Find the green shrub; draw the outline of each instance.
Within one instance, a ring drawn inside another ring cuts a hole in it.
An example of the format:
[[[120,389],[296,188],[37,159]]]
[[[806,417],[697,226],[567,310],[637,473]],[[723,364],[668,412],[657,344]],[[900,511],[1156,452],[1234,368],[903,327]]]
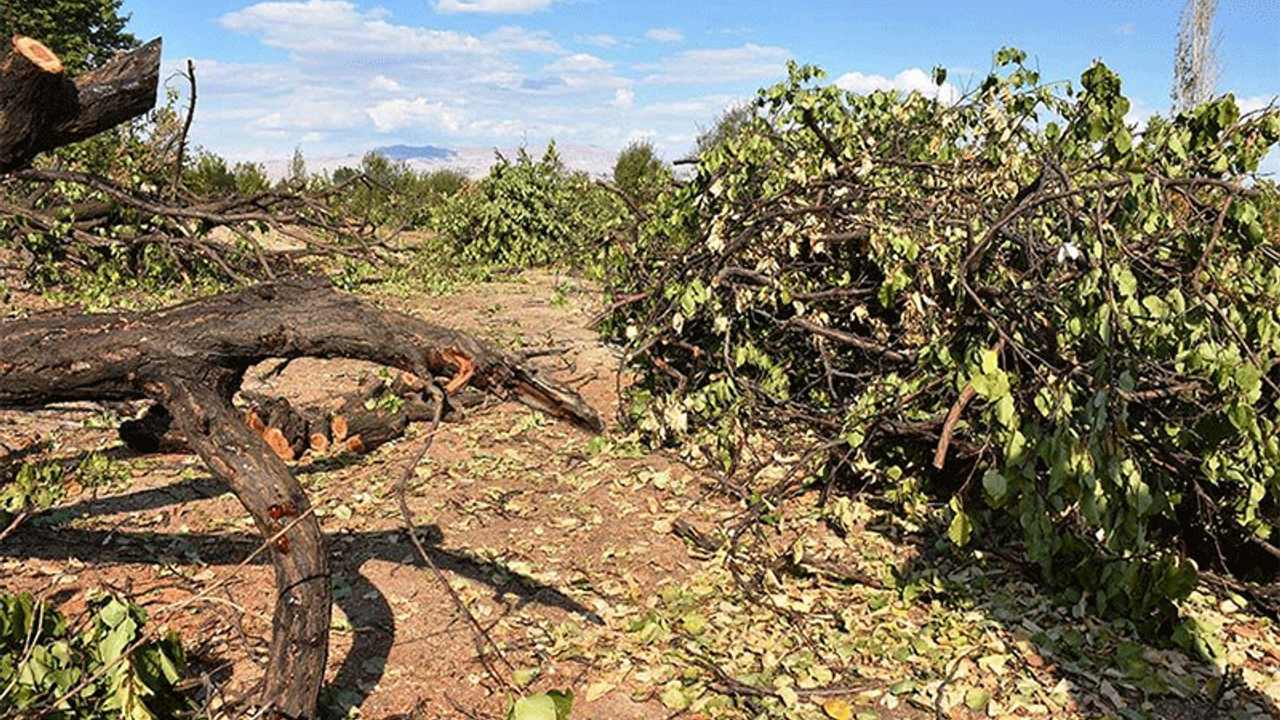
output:
[[[647,141],[637,141],[630,144],[619,154],[613,170],[614,184],[640,208],[645,208],[651,204],[659,194],[671,185],[672,175],[670,168],[658,157],[651,143]]]
[[[362,159],[360,168],[342,167],[333,172],[333,184],[346,184],[346,189],[339,201],[347,218],[360,218],[372,225],[381,226],[389,230],[424,229],[429,226],[433,214],[445,200],[461,191],[469,182],[461,172],[447,169],[422,173],[414,172],[405,161],[392,161],[382,154],[370,151]]]
[[[184,168],[183,181],[187,188],[200,195],[225,197],[237,194],[237,178],[224,159],[213,153],[204,151],[197,153],[194,164],[188,168]]]
[[[758,115],[758,107],[753,103],[743,103],[732,106],[721,113],[712,123],[711,127],[700,133],[696,141],[696,149],[699,156],[704,155],[724,145],[733,141],[760,119]]]
[[[499,155],[496,163],[484,179],[447,199],[433,219],[433,226],[452,242],[458,256],[463,261],[531,267],[561,263],[580,264],[588,261],[600,240],[611,230],[621,226],[624,211],[621,204],[613,194],[593,182],[583,173],[570,173],[563,165],[552,142],[536,163],[522,147],[513,161]]]

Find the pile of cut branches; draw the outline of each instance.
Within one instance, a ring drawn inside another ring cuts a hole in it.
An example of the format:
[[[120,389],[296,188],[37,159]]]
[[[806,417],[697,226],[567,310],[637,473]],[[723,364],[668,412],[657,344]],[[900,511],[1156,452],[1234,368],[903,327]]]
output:
[[[116,57],[94,70],[69,79],[60,59],[36,39],[15,36],[0,68],[4,89],[0,97],[0,245],[16,253],[15,268],[21,268],[37,289],[63,282],[76,273],[101,276],[104,285],[114,287],[127,277],[154,281],[206,279],[236,283],[275,278],[277,271],[304,256],[368,254],[371,229],[346,220],[337,203],[350,184],[371,182],[362,174],[323,188],[309,188],[300,183],[280,183],[272,188],[256,165],[252,185],[237,192],[207,192],[187,168],[187,135],[195,109],[196,86],[194,65],[188,62],[189,103],[183,115],[172,108],[178,94],[171,91],[166,105],[154,111],[160,56],[159,39]],[[268,231],[286,240],[290,249],[264,248],[261,239]]]
[[[957,104],[884,92],[858,96],[820,83],[816,68],[792,66],[789,81],[759,93],[756,121],[702,155],[694,181],[660,199],[615,272],[606,330],[628,341],[637,381],[630,390],[629,417],[658,441],[691,443],[727,470],[757,470],[780,457],[798,458],[774,485],[741,488],[760,508],[811,485],[875,490],[908,504],[940,495],[950,505],[949,536],[959,546],[970,544],[977,528],[986,540],[1015,540],[1048,580],[1077,589],[1099,613],[1127,615],[1151,630],[1164,627],[1204,566],[1243,579],[1273,581],[1280,555],[1269,539],[1280,519],[1280,207],[1275,186],[1251,175],[1280,137],[1280,111],[1242,115],[1230,95],[1169,119],[1152,117],[1141,132],[1125,122],[1130,108],[1114,72],[1097,63],[1082,74],[1081,87],[1043,85],[1020,51],[1002,50],[994,73]],[[945,70],[934,75],[944,93]]]
[[[0,210],[31,268],[47,270],[65,262],[91,270],[108,258],[124,255],[131,259],[130,267],[143,268],[152,258],[168,269],[187,276],[206,274],[241,283],[257,279],[275,279],[277,269],[307,255],[333,256],[353,253],[351,238],[368,238],[368,229],[347,224],[332,211],[332,198],[342,193],[343,184],[311,193],[282,186],[246,196],[204,197],[182,190],[167,197],[154,187],[136,189],[106,177],[83,172],[53,168],[34,168],[11,173],[2,184],[9,197],[0,197]],[[266,230],[274,231],[302,250],[264,249],[259,237]],[[211,233],[216,228],[228,228],[228,235]]]

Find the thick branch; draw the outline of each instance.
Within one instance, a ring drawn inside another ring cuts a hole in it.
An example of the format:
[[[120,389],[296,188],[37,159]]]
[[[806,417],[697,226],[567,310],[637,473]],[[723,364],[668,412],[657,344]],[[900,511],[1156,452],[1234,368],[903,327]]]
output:
[[[159,38],[128,53],[118,55],[101,67],[72,80],[66,76],[61,62],[48,48],[34,39],[18,36],[12,39],[8,55],[0,63],[0,174],[25,167],[39,153],[86,138],[147,112],[154,107],[158,83],[161,42]]]
[[[506,356],[464,333],[437,326],[408,315],[383,310],[335,291],[324,278],[308,277],[283,280],[150,313],[114,313],[83,315],[48,314],[0,325],[0,347],[7,349],[0,361],[0,406],[29,406],[79,400],[160,398],[157,389],[178,368],[221,368],[241,374],[251,366],[269,358],[317,357],[362,359],[408,371],[422,377],[460,375],[471,369],[470,385],[516,399],[595,431],[604,427],[598,415],[572,391],[546,381]]]
[[[207,383],[211,378],[173,377],[166,380],[161,394],[184,435],[215,476],[233,490],[265,538],[276,536],[271,546],[278,595],[274,610],[270,660],[262,698],[283,718],[313,718],[326,664],[331,607],[330,580],[319,524],[298,481],[261,438],[242,423],[229,402]],[[225,378],[238,384],[239,376]]]

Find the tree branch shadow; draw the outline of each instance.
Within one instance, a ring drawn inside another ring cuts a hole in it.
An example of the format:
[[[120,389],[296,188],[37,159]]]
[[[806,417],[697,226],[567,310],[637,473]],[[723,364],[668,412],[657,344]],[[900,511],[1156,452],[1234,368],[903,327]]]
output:
[[[82,501],[34,514],[21,529],[0,543],[0,556],[51,561],[78,560],[102,565],[158,563],[157,544],[170,543],[169,547],[198,553],[199,559],[210,566],[235,566],[246,560],[263,542],[256,533],[237,532],[220,534],[139,532],[67,527],[70,521],[98,516],[153,510],[229,493],[221,484],[207,476],[184,479],[167,486]],[[378,560],[425,569],[427,565],[415,554],[406,555],[407,529],[398,528],[380,531],[327,533],[326,541],[331,573],[341,573],[347,587],[334,591],[334,602],[351,621],[353,642],[329,687],[341,691],[375,686],[382,677],[396,636],[396,619],[388,599],[360,569],[367,560]],[[419,527],[420,537],[432,561],[441,571],[493,587],[495,599],[515,596],[518,608],[531,604],[555,608],[594,624],[604,623],[597,614],[557,588],[459,548],[445,548],[443,532],[435,525]],[[269,556],[260,552],[249,564],[270,565]],[[341,550],[334,540],[343,539]]]

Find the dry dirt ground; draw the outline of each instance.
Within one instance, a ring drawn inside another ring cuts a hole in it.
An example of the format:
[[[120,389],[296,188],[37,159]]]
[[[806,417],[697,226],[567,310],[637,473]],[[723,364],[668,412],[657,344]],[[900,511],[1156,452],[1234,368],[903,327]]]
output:
[[[435,563],[484,631],[479,637],[411,545],[391,489],[424,440],[425,426],[411,426],[408,436],[360,457],[303,459],[296,470],[318,511],[330,553],[335,605],[324,707],[331,718],[502,718],[518,695],[561,687],[575,691],[574,720],[733,717],[809,718],[1150,717],[1273,717],[1280,694],[1280,635],[1274,625],[1220,599],[1203,597],[1187,610],[1220,635],[1223,655],[1217,663],[1199,663],[1174,650],[1143,647],[1128,632],[1056,604],[1006,563],[930,564],[910,560],[931,542],[930,530],[858,500],[842,499],[822,511],[812,498],[801,498],[781,522],[778,562],[760,576],[765,593],[749,601],[723,558],[698,554],[670,531],[677,519],[713,535],[741,516],[741,508],[718,495],[715,482],[664,455],[645,452],[616,428],[598,438],[514,404],[492,402],[441,428],[409,487],[408,501]],[[132,455],[115,437],[118,417],[98,406],[78,405],[32,412],[0,412],[0,462],[35,447],[39,456],[75,460],[96,451],[122,472],[98,483],[72,476],[65,501],[0,543],[0,589],[32,592],[76,618],[92,591],[122,592],[148,609],[152,625],[180,631],[212,701],[227,717],[261,680],[275,592],[273,571],[254,554],[261,544],[247,516],[192,455]],[[559,348],[532,361],[575,387],[609,420],[616,416],[618,351],[601,343],[588,324],[599,305],[591,288],[577,280],[528,272],[443,296],[381,295],[374,301],[485,337],[506,348]],[[271,378],[268,363],[248,374],[246,387],[306,404],[351,390],[377,368],[357,362],[306,360]],[[745,706],[718,710],[708,691],[734,691]],[[826,691],[843,678],[866,680],[843,695]],[[1243,681],[1223,681],[1227,667],[1243,673]]]

